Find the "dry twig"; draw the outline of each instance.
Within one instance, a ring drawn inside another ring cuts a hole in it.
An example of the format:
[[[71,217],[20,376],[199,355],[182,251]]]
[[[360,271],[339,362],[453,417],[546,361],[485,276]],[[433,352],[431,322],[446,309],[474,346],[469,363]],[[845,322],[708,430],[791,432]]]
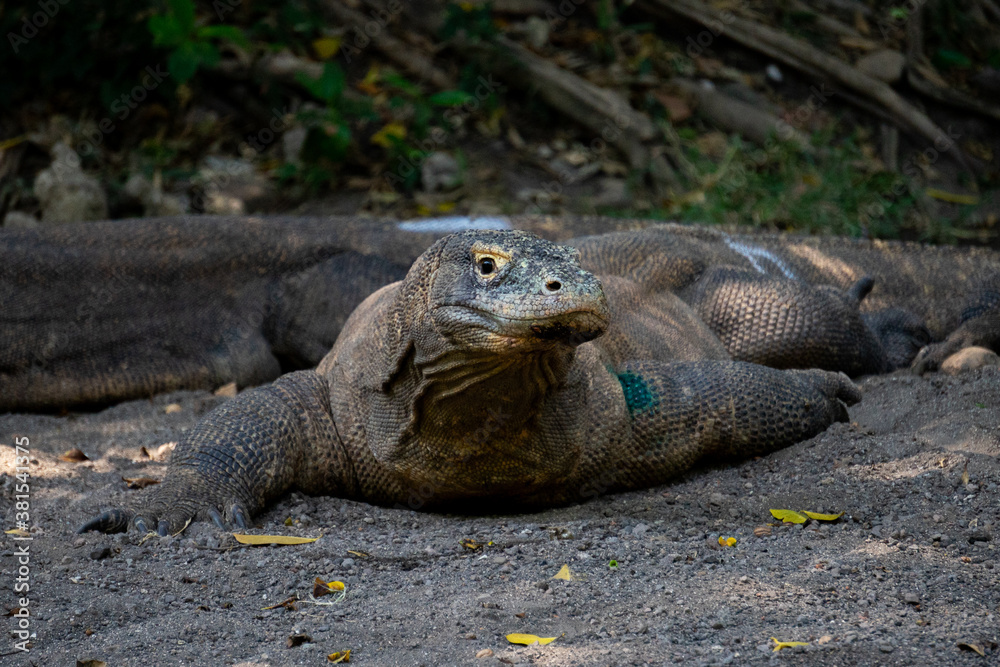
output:
[[[727,13],[720,12],[696,0],[641,0],[639,5],[647,12],[660,17],[678,14],[706,26],[718,35],[722,35],[797,69],[808,72],[820,72],[830,79],[878,103],[896,123],[934,142],[943,142],[950,146],[953,142],[944,131],[922,112],[884,83],[860,72],[846,63],[780,31]],[[955,146],[954,153],[959,161],[968,168],[968,162],[960,150]]]

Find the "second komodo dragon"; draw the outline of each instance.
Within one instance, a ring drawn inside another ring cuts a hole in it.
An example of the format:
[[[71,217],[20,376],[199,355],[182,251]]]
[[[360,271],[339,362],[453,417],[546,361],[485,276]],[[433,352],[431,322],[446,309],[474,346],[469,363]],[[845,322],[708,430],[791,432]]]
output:
[[[581,267],[581,256],[592,266],[601,264],[596,240],[579,242],[579,249],[558,245],[522,231],[467,231],[441,238],[417,259],[403,280],[387,285],[365,299],[349,318],[333,348],[316,369],[289,373],[269,385],[243,393],[206,416],[176,447],[164,482],[144,495],[138,507],[112,509],[84,525],[81,530],[155,529],[162,535],[176,531],[194,516],[244,528],[255,514],[291,488],[405,507],[443,507],[456,502],[506,508],[572,502],[602,493],[659,484],[699,462],[761,455],[812,436],[847,416],[846,407],[860,400],[860,392],[845,374],[820,370],[781,370],[729,357],[761,358],[776,365],[827,365],[859,372],[885,370],[895,349],[910,349],[927,332],[906,314],[889,312],[876,327],[864,322],[856,306],[872,285],[863,279],[845,292],[733,270],[695,272],[705,279],[690,282],[691,271],[658,269],[643,277],[642,253],[625,251],[607,259],[603,278]],[[669,291],[650,292],[657,283],[689,294],[694,309]],[[724,340],[717,338],[706,322],[715,323]]]

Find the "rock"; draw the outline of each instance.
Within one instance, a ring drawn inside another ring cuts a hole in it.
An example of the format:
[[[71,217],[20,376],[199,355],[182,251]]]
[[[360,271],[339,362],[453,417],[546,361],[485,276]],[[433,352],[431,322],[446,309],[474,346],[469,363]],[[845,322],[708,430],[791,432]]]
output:
[[[856,63],[856,69],[865,74],[881,81],[892,84],[900,80],[905,64],[905,58],[902,53],[892,50],[879,50],[861,57]]]
[[[268,178],[258,173],[253,164],[244,159],[209,156],[204,161],[195,179],[203,187],[204,193],[202,208],[206,214],[243,214],[247,209],[254,208],[273,196],[275,187]]]
[[[308,131],[305,127],[297,126],[286,131],[282,136],[282,150],[285,163],[297,165],[301,163],[301,153]]]
[[[941,371],[950,375],[956,375],[987,366],[995,366],[1000,365],[1000,356],[988,349],[981,347],[974,346],[965,348],[949,356],[941,365]]]
[[[155,181],[151,181],[141,174],[132,174],[126,182],[122,192],[127,198],[139,203],[143,206],[145,216],[153,217],[182,215],[187,212],[186,203],[179,196],[163,193],[161,180],[158,174]]]
[[[423,162],[421,166],[421,180],[424,191],[433,192],[441,190],[450,190],[461,184],[460,168],[456,160],[448,154],[441,152],[432,152]]]
[[[58,142],[53,146],[51,153],[53,160],[49,167],[39,172],[34,181],[34,192],[41,205],[42,211],[41,219],[43,223],[64,223],[106,219],[108,215],[107,198],[97,179],[83,172],[80,167],[80,158],[66,143]]]
[[[20,211],[12,211],[6,214],[3,223],[4,227],[10,229],[34,229],[40,226],[38,219],[31,215]]]
[[[525,29],[527,40],[530,46],[535,49],[539,49],[543,48],[549,39],[550,26],[548,21],[539,16],[529,16],[525,24]]]
[[[110,547],[106,546],[100,546],[90,553],[90,558],[93,560],[101,560],[110,557],[112,554]]]
[[[606,207],[625,206],[631,204],[631,197],[628,191],[626,183],[624,179],[614,178],[602,178],[598,183],[598,191],[592,202],[593,207]]]

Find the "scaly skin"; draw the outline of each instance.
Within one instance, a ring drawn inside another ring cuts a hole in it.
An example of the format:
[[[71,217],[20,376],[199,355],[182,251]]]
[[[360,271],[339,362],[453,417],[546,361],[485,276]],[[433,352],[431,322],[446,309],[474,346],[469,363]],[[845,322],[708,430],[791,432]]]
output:
[[[444,233],[440,230],[413,231],[394,222],[354,218],[190,217],[86,223],[26,231],[0,229],[0,410],[54,410],[83,404],[98,405],[184,388],[212,389],[232,381],[244,388],[274,379],[283,371],[314,367],[328,353],[352,310],[374,291],[402,277],[415,258]],[[775,234],[725,234],[719,230],[670,225],[584,237],[599,230],[630,229],[648,222],[584,217],[521,217],[508,219],[511,225],[578,246],[583,267],[601,276],[616,306],[605,348],[616,363],[636,358],[668,360],[739,359],[787,368],[817,366],[855,375],[908,365],[928,341],[944,341],[926,350],[916,368],[931,371],[951,352],[970,344],[998,348],[995,338],[1000,258],[995,251]],[[869,275],[875,286],[861,304],[862,321],[855,316],[859,294],[850,294]],[[780,339],[774,326],[790,317],[801,327],[786,326]]]
[[[156,529],[161,535],[177,530],[194,516],[241,528],[270,502],[292,488],[406,507],[444,507],[461,501],[495,509],[574,502],[600,493],[660,484],[704,460],[724,460],[764,454],[812,436],[847,416],[846,406],[860,400],[860,392],[844,374],[819,370],[785,371],[725,358],[718,341],[706,342],[705,361],[675,361],[654,349],[648,317],[692,317],[689,305],[665,299],[650,316],[629,307],[629,295],[642,288],[620,277],[607,295],[599,278],[581,267],[578,252],[522,232],[463,232],[438,241],[419,258],[402,281],[388,285],[366,299],[349,318],[333,349],[315,371],[292,372],[270,385],[244,393],[208,415],[176,448],[164,483],[147,492],[137,509],[114,509],[83,525],[82,530]],[[832,340],[820,319],[812,328],[774,322],[776,336],[793,344],[800,335]],[[623,360],[615,357],[634,349],[653,350],[649,357]],[[804,313],[813,308],[809,295],[800,298]]]

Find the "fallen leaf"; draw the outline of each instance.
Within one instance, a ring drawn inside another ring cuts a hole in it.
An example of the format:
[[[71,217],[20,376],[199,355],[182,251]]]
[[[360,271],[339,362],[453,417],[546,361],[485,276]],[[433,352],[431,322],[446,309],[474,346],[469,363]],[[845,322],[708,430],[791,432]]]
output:
[[[6,529],[5,534],[13,535],[17,537],[29,537],[30,533],[24,529],[18,528],[7,530]]]
[[[347,553],[357,556],[361,558],[368,558],[371,556],[368,553],[359,551],[348,550]]]
[[[122,478],[125,483],[128,489],[142,489],[152,485],[159,484],[160,480],[145,477],[137,478],[123,478]]]
[[[522,612],[514,614],[516,618],[525,618],[526,614],[526,612]]]
[[[338,663],[346,663],[350,662],[350,658],[351,650],[346,650],[332,653],[327,656],[328,661],[335,664]]]
[[[292,596],[277,604],[262,608],[262,610],[270,610],[280,608],[284,608],[292,610],[298,609],[296,605],[299,599],[297,594]]]
[[[182,407],[177,403],[172,403],[165,406],[164,411],[165,414],[171,414],[178,413],[182,411]]]
[[[76,662],[76,667],[106,667],[107,663],[103,661],[95,659],[78,659]]]
[[[817,644],[820,645],[824,645],[832,641],[833,637],[829,635],[824,635],[817,640]]]
[[[686,100],[680,97],[671,95],[662,91],[653,91],[653,95],[668,113],[669,120],[673,123],[679,123],[691,117],[692,113],[692,109]]]
[[[506,638],[510,643],[516,644],[531,645],[537,643],[540,645],[546,645],[556,640],[556,637],[543,638],[533,634],[513,633],[507,635]]]
[[[841,512],[837,514],[826,514],[807,511],[802,511],[802,513],[812,519],[820,521],[834,521],[838,519],[845,513]]]
[[[789,648],[799,646],[804,646],[808,645],[808,642],[804,642],[792,641],[785,642],[777,640],[774,636],[770,638],[775,642],[774,652],[778,651],[784,648]]]
[[[236,396],[239,391],[235,382],[231,382],[220,387],[213,392],[215,396],[220,397],[232,398]]]
[[[773,509],[769,509],[773,517],[782,521],[797,524],[805,523],[807,517],[793,510]]]
[[[89,457],[76,447],[63,453],[59,458],[60,460],[68,462],[81,462],[89,460]]]
[[[558,572],[558,573],[551,578],[558,579],[567,581],[571,581],[580,580],[580,577],[571,571],[567,564],[564,564]]]
[[[618,561],[613,559],[609,561],[608,566],[608,567],[613,569],[618,568]]]
[[[292,518],[288,517],[283,522],[285,526],[292,526],[294,522]]]
[[[972,651],[976,653],[982,657],[985,657],[985,651],[980,645],[964,642],[958,642],[957,647],[961,649],[966,650]]]
[[[735,546],[737,542],[737,539],[733,537],[728,537],[720,536],[718,539],[720,546],[729,547]]]
[[[968,461],[966,461],[963,468],[962,480],[962,484],[965,485],[969,484],[970,478],[968,472]]]
[[[235,539],[242,544],[257,546],[266,545],[296,545],[314,542],[320,538],[307,538],[291,536],[275,535],[253,535],[233,533]]]
[[[484,648],[477,652],[475,656],[478,659],[489,657],[493,656],[494,654],[493,650],[488,648]]]
[[[148,458],[159,461],[164,459],[173,451],[177,444],[176,442],[167,442],[151,451],[144,447],[140,447],[140,453]]]
[[[754,535],[757,537],[764,537],[772,535],[772,527],[769,525],[762,525],[764,526],[759,526],[754,529]]]
[[[344,583],[339,581],[325,582],[321,578],[317,577],[314,582],[313,597],[318,598],[328,594],[340,592],[344,592],[346,588]]]
[[[404,125],[397,123],[389,123],[372,135],[369,142],[387,148],[391,148],[394,144],[393,139],[401,140],[406,137],[407,131]]]
[[[974,205],[979,203],[979,197],[972,195],[966,195],[948,192],[937,188],[927,188],[925,192],[927,196],[950,203],[966,205]]]
[[[464,548],[471,550],[476,550],[480,549],[483,545],[472,539],[466,538],[459,541]]]
[[[312,642],[312,638],[306,634],[299,633],[288,636],[286,642],[287,648],[292,648],[297,647],[303,644]]]
[[[323,37],[313,41],[312,45],[317,57],[323,60],[327,60],[338,52],[341,42],[340,38],[327,37]]]

